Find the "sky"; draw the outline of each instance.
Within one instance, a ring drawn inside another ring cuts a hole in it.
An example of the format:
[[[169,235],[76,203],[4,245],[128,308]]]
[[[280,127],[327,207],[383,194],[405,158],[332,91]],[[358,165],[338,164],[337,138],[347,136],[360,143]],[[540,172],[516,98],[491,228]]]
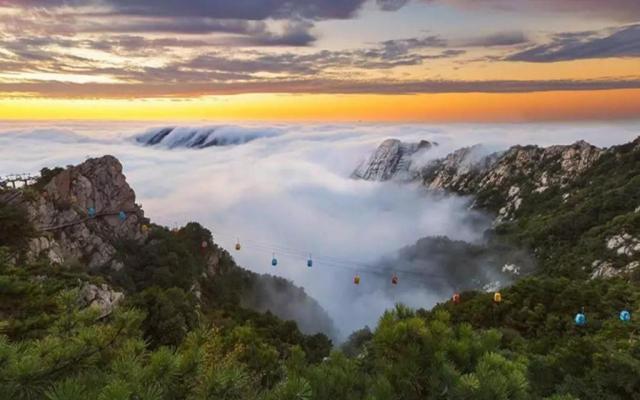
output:
[[[207,120],[334,121],[544,121],[617,120],[638,118],[640,110],[640,1],[630,0],[165,0],[0,0],[0,119]]]

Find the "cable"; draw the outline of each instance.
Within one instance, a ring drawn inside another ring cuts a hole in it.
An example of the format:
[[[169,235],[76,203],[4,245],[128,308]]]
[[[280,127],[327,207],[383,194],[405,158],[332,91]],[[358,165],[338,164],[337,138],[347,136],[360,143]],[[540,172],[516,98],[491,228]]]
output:
[[[286,246],[278,245],[271,243],[262,242],[251,239],[242,239],[244,249],[252,249],[269,254],[274,252],[278,255],[282,255],[299,259],[306,259],[309,254],[313,254],[313,260],[322,266],[326,266],[336,268],[347,269],[358,272],[376,274],[387,276],[391,273],[397,273],[422,277],[423,278],[434,278],[448,281],[449,277],[436,273],[412,271],[394,268],[386,269],[382,269],[377,265],[359,261],[349,260],[339,258],[315,253]],[[213,237],[223,237],[235,241],[237,236],[228,235],[220,232],[215,232]]]

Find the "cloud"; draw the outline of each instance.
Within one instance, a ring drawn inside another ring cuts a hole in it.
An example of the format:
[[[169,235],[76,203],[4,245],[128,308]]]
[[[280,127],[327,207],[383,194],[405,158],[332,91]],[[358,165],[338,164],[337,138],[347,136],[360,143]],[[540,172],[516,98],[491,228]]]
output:
[[[376,2],[382,11],[395,11],[403,7],[408,3],[409,3],[409,0],[376,0]]]
[[[605,1],[601,0],[422,0],[428,3],[439,3],[452,5],[458,7],[477,9],[490,9],[509,12],[520,13],[524,12],[557,13],[577,14],[592,17],[602,17],[624,21],[636,21],[640,15],[640,3],[636,0],[609,0]]]
[[[588,32],[564,33],[553,35],[549,43],[541,44],[507,56],[504,60],[513,61],[540,62],[552,62],[585,59],[619,57],[640,57],[640,24],[636,24],[603,32]]]
[[[0,93],[8,93],[12,96],[39,96],[53,98],[130,98],[189,97],[251,93],[357,94],[409,94],[432,93],[526,93],[531,92],[630,89],[640,89],[640,79],[562,80],[539,80],[527,81],[523,80],[483,81],[423,80],[419,81],[311,79],[292,80],[288,79],[266,80],[253,79],[245,82],[190,83],[178,82],[114,83],[77,83],[50,81],[39,81],[8,83],[0,83]],[[172,74],[162,75],[165,71],[161,70],[156,73],[158,77],[171,78]],[[146,74],[141,71],[140,76]]]
[[[502,32],[491,35],[477,37],[464,40],[458,44],[462,47],[485,47],[508,46],[521,45],[529,42],[528,37],[522,32]]]
[[[384,139],[394,136],[406,141],[431,140],[440,143],[438,156],[459,147],[473,144],[480,140],[496,150],[515,144],[567,144],[579,139],[596,140],[599,145],[622,143],[637,136],[638,124],[631,126],[606,124],[580,125],[448,125],[334,124],[328,125],[254,124],[224,127],[230,130],[236,129],[244,135],[252,131],[259,135],[276,129],[281,134],[240,145],[197,150],[176,148],[172,150],[136,145],[130,137],[149,129],[148,124],[134,123],[74,122],[53,124],[49,122],[0,122],[0,174],[35,172],[44,167],[62,166],[82,162],[88,156],[115,155],[123,162],[124,171],[147,215],[155,222],[171,226],[197,220],[212,231],[216,241],[229,250],[240,264],[256,272],[283,276],[302,286],[327,309],[344,336],[366,324],[373,326],[383,310],[401,301],[416,307],[428,307],[448,297],[452,290],[436,282],[416,285],[423,277],[399,274],[400,284],[389,291],[391,274],[369,272],[368,265],[427,235],[448,235],[454,240],[481,241],[483,226],[468,209],[470,198],[431,196],[417,187],[351,180],[348,174]],[[423,267],[436,274],[438,265],[426,258]],[[352,279],[357,271],[363,276],[361,285],[353,286]],[[238,236],[244,245],[240,253],[232,250]],[[280,260],[277,269],[270,266],[273,251]],[[305,262],[310,252],[315,262],[313,268],[307,268]]]
[[[367,0],[237,0],[233,1],[225,0],[165,0],[161,1],[151,0],[101,0],[97,1],[87,0],[0,0],[0,6],[57,8],[64,7],[88,8],[97,7],[105,15],[176,17],[197,17],[219,19],[254,20],[277,19],[294,19],[301,18],[313,20],[336,19],[351,19]],[[407,0],[377,0],[381,9],[387,11],[394,11],[406,4]]]

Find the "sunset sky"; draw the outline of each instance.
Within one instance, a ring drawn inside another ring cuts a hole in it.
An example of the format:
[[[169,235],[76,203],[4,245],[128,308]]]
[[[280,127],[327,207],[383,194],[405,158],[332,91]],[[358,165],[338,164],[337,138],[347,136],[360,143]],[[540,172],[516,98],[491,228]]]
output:
[[[639,118],[640,113],[640,0],[149,0],[0,0],[0,119],[169,119],[337,121],[556,121]]]

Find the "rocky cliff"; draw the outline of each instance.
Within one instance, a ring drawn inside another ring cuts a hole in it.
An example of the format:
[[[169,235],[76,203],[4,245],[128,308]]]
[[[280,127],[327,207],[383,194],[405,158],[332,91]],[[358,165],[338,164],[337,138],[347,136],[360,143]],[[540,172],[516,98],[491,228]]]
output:
[[[413,157],[417,155],[421,152],[426,151],[438,144],[423,140],[417,143],[406,143],[396,139],[388,139],[381,143],[374,153],[353,172],[352,177],[356,179],[360,179],[376,181],[384,181],[393,179],[398,180],[414,180],[418,175],[417,169],[414,165]]]
[[[514,146],[504,152],[481,156],[481,145],[459,150],[442,159],[434,160],[420,171],[420,178],[425,186],[431,189],[445,190],[461,194],[477,196],[476,206],[498,213],[497,222],[514,218],[515,214],[532,192],[541,193],[552,187],[562,188],[573,181],[596,162],[605,150],[599,148],[582,141],[570,145],[545,147],[531,146]]]
[[[120,162],[111,155],[99,158],[90,159],[79,165],[52,173],[50,177],[43,176],[35,187],[22,191],[4,194],[12,197],[11,202],[25,206],[38,234],[31,240],[29,255],[32,259],[44,255],[57,264],[80,262],[85,264],[92,270],[107,266],[116,270],[122,267],[114,258],[116,251],[114,245],[117,240],[126,240],[143,241],[145,235],[143,231],[144,214],[140,206],[135,203],[135,193],[127,183]]]

